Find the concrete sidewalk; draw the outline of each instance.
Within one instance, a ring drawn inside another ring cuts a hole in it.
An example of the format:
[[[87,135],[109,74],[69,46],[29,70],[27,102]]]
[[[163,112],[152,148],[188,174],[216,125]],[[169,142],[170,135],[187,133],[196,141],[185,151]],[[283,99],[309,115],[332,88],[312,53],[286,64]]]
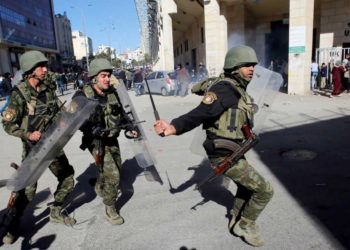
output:
[[[212,183],[204,187],[202,192],[193,191],[195,184],[206,176],[211,171],[207,160],[201,156],[192,154],[189,149],[196,131],[192,131],[184,135],[161,138],[152,131],[154,118],[149,99],[146,95],[135,97],[134,92],[129,92],[141,120],[147,120],[143,125],[157,160],[156,167],[164,183],[147,181],[147,174],[136,163],[128,140],[123,135],[119,136],[123,162],[122,173],[122,194],[116,205],[125,220],[125,224],[118,226],[111,226],[104,218],[103,206],[100,198],[96,197],[93,187],[89,185],[89,179],[96,175],[97,170],[89,153],[79,150],[81,135],[79,131],[64,148],[70,162],[75,167],[76,187],[69,199],[67,211],[73,214],[78,221],[77,225],[72,228],[48,222],[48,207],[57,183],[50,171],[46,171],[40,179],[36,197],[27,210],[21,225],[23,234],[12,246],[2,246],[6,249],[124,249],[195,249],[199,250],[226,249],[252,249],[239,238],[231,235],[227,229],[228,220],[227,215],[233,204],[236,186],[229,180],[220,177]],[[266,243],[261,249],[350,249],[349,209],[350,177],[348,169],[350,161],[350,95],[333,98],[312,95],[303,97],[278,94],[270,115],[266,123],[267,130],[261,135],[261,143],[247,154],[247,158],[256,169],[272,183],[275,193],[271,202],[258,220]],[[199,104],[201,97],[191,95],[184,98],[153,96],[162,119],[170,120],[190,110]],[[1,148],[0,154],[1,174],[0,179],[9,178],[13,170],[7,166],[13,161],[20,162],[21,146],[19,139],[8,135],[0,128]],[[0,188],[0,206],[5,208],[9,195],[8,189]],[[304,154],[302,150],[313,153],[311,158]],[[70,94],[61,99],[70,99]]]

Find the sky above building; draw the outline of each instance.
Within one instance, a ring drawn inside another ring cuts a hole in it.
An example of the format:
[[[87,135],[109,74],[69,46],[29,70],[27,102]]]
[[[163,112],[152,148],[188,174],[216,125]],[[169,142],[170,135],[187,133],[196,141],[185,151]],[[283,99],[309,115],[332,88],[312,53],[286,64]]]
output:
[[[94,52],[97,51],[97,47],[100,45],[113,46],[117,51],[118,54],[128,48],[133,50],[140,46],[140,29],[136,10],[134,0],[54,0],[54,10],[55,14],[62,14],[66,12],[69,19],[70,18],[72,30],[79,30],[88,35],[92,39]]]

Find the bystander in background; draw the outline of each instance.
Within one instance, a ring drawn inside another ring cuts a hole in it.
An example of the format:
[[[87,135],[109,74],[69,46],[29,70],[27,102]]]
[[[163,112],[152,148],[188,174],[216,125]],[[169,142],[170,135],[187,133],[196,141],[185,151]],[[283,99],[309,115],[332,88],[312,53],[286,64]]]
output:
[[[180,64],[180,69],[177,74],[177,79],[181,87],[180,88],[180,95],[181,97],[185,97],[188,93],[188,91],[190,80],[190,75],[186,67],[182,67]]]
[[[142,90],[143,74],[142,69],[137,71],[136,71],[134,75],[133,80],[135,88],[136,96],[138,96],[142,94]]]
[[[312,90],[317,88],[317,78],[319,70],[319,69],[318,65],[315,60],[314,59],[311,65],[311,88]]]
[[[327,74],[328,70],[327,69],[327,65],[324,63],[322,63],[320,73],[321,78],[321,82],[320,89],[325,89],[326,85],[327,78]]]
[[[345,73],[344,71],[344,77],[343,82],[344,88],[348,94],[349,92],[350,94],[350,54],[347,54],[345,57],[344,61],[343,62],[343,66],[346,71]]]
[[[339,61],[336,61],[334,66],[332,70],[333,87],[333,91],[330,97],[337,96],[341,96],[342,88],[342,75],[343,75],[345,71],[343,67],[341,65],[341,61],[337,60]]]
[[[198,81],[202,81],[207,79],[208,77],[208,71],[205,66],[202,62],[199,63],[198,76]]]

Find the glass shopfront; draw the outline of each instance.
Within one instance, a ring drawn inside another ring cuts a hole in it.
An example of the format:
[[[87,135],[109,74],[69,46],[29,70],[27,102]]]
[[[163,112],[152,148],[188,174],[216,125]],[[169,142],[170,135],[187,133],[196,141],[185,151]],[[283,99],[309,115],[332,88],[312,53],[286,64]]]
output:
[[[52,49],[56,50],[57,48],[54,27],[52,1],[50,0],[15,0],[17,1],[0,0],[0,22],[2,33],[2,39],[5,41],[22,43],[20,45],[32,45],[44,48]]]

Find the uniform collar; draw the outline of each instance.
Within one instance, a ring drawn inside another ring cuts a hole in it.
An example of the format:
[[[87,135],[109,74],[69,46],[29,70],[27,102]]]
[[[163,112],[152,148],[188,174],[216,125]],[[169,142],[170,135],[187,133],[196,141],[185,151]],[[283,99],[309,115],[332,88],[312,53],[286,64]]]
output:
[[[35,93],[37,95],[42,92],[46,90],[47,88],[47,87],[44,83],[43,81],[39,81],[38,86],[38,90],[34,89],[31,85],[27,79],[25,80],[26,84],[26,85],[29,89],[31,93]]]
[[[252,79],[244,78],[243,76],[239,70],[238,69],[236,70],[231,73],[233,77],[232,78],[236,80],[239,84],[240,86],[246,90],[247,87],[251,80]]]

